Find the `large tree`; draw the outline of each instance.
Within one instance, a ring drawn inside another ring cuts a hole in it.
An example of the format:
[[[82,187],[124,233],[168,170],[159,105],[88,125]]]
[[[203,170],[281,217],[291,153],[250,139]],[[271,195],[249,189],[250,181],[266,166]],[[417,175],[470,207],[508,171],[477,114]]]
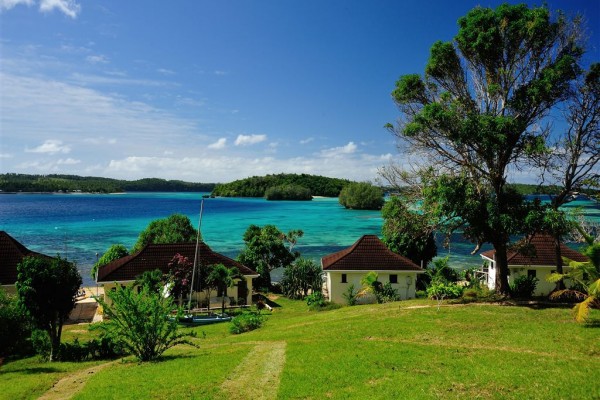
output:
[[[238,261],[260,273],[257,284],[258,287],[270,287],[271,283],[271,271],[277,268],[286,267],[292,263],[300,254],[293,249],[298,239],[303,236],[303,231],[299,230],[292,230],[286,234],[281,231],[274,225],[266,225],[262,228],[255,225],[250,225],[244,234],[243,238],[245,247],[238,257]]]
[[[127,249],[123,244],[113,244],[97,261],[93,266],[90,273],[91,277],[95,280],[99,269],[103,266],[108,264],[113,261],[126,256],[130,254]]]
[[[206,284],[213,287],[217,289],[222,299],[222,315],[225,311],[225,298],[227,295],[227,289],[233,286],[236,278],[240,278],[240,274],[238,269],[234,267],[229,268],[222,264],[215,264],[211,269],[206,278]]]
[[[152,221],[145,230],[141,232],[136,243],[132,249],[131,253],[135,253],[139,251],[148,244],[153,244],[195,242],[197,238],[198,233],[187,216],[180,214],[174,214],[166,218]]]
[[[405,75],[400,78],[392,95],[403,115],[396,127],[388,125],[413,154],[418,154],[429,169],[428,182],[433,189],[423,192],[429,199],[428,205],[440,212],[439,217],[450,217],[468,224],[467,237],[477,243],[490,242],[496,251],[496,290],[504,294],[509,294],[507,253],[510,237],[521,226],[521,200],[507,188],[507,178],[512,169],[523,165],[534,155],[544,151],[546,143],[545,119],[556,104],[566,98],[570,84],[579,72],[578,62],[583,51],[580,45],[576,20],[569,21],[560,13],[553,18],[546,7],[529,8],[525,5],[504,4],[494,9],[477,7],[458,20],[459,31],[452,42],[437,42],[432,46],[424,77],[417,75]],[[439,200],[450,197],[460,201],[442,205]],[[464,199],[472,204],[471,208],[466,208]],[[484,213],[474,213],[473,208]]]
[[[63,325],[75,305],[75,298],[78,290],[82,283],[82,279],[75,265],[59,257],[54,258],[37,256],[23,258],[22,262],[17,265],[18,276],[16,286],[20,304],[24,307],[35,323],[37,327],[48,332],[51,344],[50,361],[54,359],[59,348]]]

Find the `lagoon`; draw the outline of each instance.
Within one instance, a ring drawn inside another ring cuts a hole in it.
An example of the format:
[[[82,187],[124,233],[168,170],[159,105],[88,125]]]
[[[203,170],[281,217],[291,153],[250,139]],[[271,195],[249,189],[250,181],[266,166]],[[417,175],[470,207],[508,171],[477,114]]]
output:
[[[197,226],[202,195],[207,193],[127,193],[123,194],[26,194],[0,195],[0,230],[4,230],[31,250],[50,255],[58,254],[76,262],[86,285],[94,283],[88,273],[99,255],[114,243],[121,243],[130,249],[136,241],[138,234],[154,219],[166,217],[174,213],[186,214]],[[286,201],[268,201],[258,198],[211,198],[205,200],[202,224],[202,234],[205,241],[212,249],[235,259],[243,247],[243,234],[249,225],[275,224],[280,230],[302,229],[305,233],[295,248],[304,256],[319,262],[324,255],[340,250],[352,244],[363,234],[374,234],[381,237],[382,218],[379,211],[345,210],[338,202],[337,198],[316,198],[308,202]],[[438,255],[450,255],[452,266],[458,268],[480,265],[480,255],[470,255],[473,246],[462,238],[459,233],[452,237],[449,249],[441,247],[442,237],[438,237]],[[569,203],[569,210],[581,206],[586,218],[600,222],[600,205],[588,199]]]

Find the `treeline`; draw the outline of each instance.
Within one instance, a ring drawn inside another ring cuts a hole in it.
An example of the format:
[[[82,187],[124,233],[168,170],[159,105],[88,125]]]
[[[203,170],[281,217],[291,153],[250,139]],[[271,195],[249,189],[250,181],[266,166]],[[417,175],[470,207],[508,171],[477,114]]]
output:
[[[58,174],[38,175],[9,173],[0,175],[0,191],[5,192],[38,192],[63,193],[76,192],[99,193],[142,192],[210,192],[216,185],[212,183],[193,183],[176,180],[167,180],[156,178],[149,178],[132,181],[98,177],[84,177],[73,175],[62,175]]]
[[[281,188],[285,187],[294,188],[294,192],[301,188],[308,189],[311,196],[316,196],[337,197],[344,186],[352,182],[347,179],[331,178],[321,176],[305,174],[275,174],[263,176],[255,176],[223,184],[217,184],[213,190],[212,194],[216,196],[231,197],[265,197],[269,188]],[[305,197],[305,192],[300,191]]]

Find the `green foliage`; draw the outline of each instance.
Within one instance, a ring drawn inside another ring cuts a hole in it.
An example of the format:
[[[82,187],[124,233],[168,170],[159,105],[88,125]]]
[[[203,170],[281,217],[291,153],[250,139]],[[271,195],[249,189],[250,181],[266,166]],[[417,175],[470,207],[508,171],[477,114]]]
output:
[[[264,197],[268,200],[312,200],[312,197],[310,189],[299,185],[287,184],[289,185],[282,185],[278,186],[270,187],[265,191]]]
[[[306,302],[308,306],[314,305],[320,307],[324,305],[325,305],[326,301],[324,296],[322,292],[319,291],[317,292],[312,293],[306,297]]]
[[[58,358],[61,362],[76,362],[111,359],[126,355],[125,350],[119,341],[112,335],[101,335],[99,338],[95,338],[85,342],[80,342],[77,337],[71,342],[67,342],[61,343]]]
[[[52,342],[49,335],[47,331],[39,329],[34,329],[31,334],[31,344],[35,352],[40,358],[43,361],[49,361],[53,353],[52,346]],[[58,348],[54,351],[58,353]]]
[[[193,264],[185,257],[179,254],[176,254],[168,265],[170,273],[169,281],[172,282],[171,293],[176,299],[187,295],[190,291],[193,272]]]
[[[107,331],[112,331],[118,338],[123,347],[141,361],[149,361],[157,359],[166,350],[179,344],[192,344],[186,338],[187,334],[179,332],[176,318],[170,319],[171,311],[175,308],[170,297],[165,297],[144,285],[139,293],[131,287],[118,287],[116,291],[108,291],[108,296],[111,301],[110,305],[101,299],[97,299],[104,309],[104,313],[108,318],[108,322],[101,328]]]
[[[539,281],[539,279],[535,277],[530,276],[520,275],[513,280],[510,285],[513,296],[517,298],[531,298]]]
[[[238,261],[256,271],[261,275],[257,280],[256,286],[260,288],[269,288],[271,285],[271,271],[276,268],[287,267],[296,259],[301,255],[297,252],[293,251],[293,248],[299,238],[303,236],[303,232],[300,230],[289,231],[286,235],[273,225],[266,225],[262,228],[255,225],[250,225],[244,234],[243,239],[245,244],[244,248],[238,257]]]
[[[259,313],[249,312],[247,311],[237,316],[232,319],[229,329],[231,334],[239,334],[257,329],[261,327],[264,323],[265,317]]]
[[[292,299],[302,299],[307,296],[309,291],[321,293],[323,281],[323,272],[320,266],[311,259],[300,258],[284,269],[281,283],[283,294]]]
[[[345,186],[341,191],[339,195],[339,203],[346,208],[361,210],[380,210],[384,203],[383,196],[383,192],[380,188],[365,182],[366,183],[351,183]]]
[[[96,275],[99,269],[103,266],[108,264],[113,261],[126,256],[130,254],[127,249],[123,244],[113,244],[97,261],[93,266],[91,270],[90,275],[93,279],[96,279]]]
[[[377,300],[379,304],[384,303],[396,301],[399,301],[401,298],[397,290],[393,288],[392,284],[390,282],[386,282],[386,283],[382,285],[380,291],[376,292]]]
[[[180,214],[174,214],[164,219],[158,219],[151,222],[145,230],[141,232],[136,243],[131,251],[132,254],[138,252],[145,246],[149,244],[191,243],[196,241],[198,233],[187,216]]]
[[[427,265],[437,254],[437,248],[434,236],[433,227],[424,214],[409,209],[399,197],[393,197],[385,203],[382,209],[382,216],[384,220],[382,229],[383,241],[390,250],[406,257],[418,265]]]
[[[427,288],[426,292],[429,298],[438,300],[458,298],[462,296],[463,292],[463,288],[454,283],[434,282]]]
[[[231,197],[265,197],[267,191],[271,188],[289,186],[301,187],[308,189],[311,195],[316,196],[337,197],[344,186],[351,182],[347,180],[304,174],[275,174],[277,175],[256,176],[223,184],[217,184],[213,190],[212,194],[216,196]]]
[[[128,181],[97,177],[84,177],[73,175],[50,174],[46,175],[35,175],[9,173],[0,175],[0,190],[7,192],[77,192],[100,193],[114,193],[126,191],[135,192],[210,192],[216,185],[212,183],[192,183],[175,180],[167,180],[155,178]]]
[[[150,293],[160,293],[163,287],[164,283],[164,277],[160,269],[156,269],[151,271],[145,271],[140,275],[137,276],[133,284],[133,285],[138,287],[147,289]]]
[[[357,298],[359,291],[357,290],[356,289],[354,284],[350,284],[347,288],[342,294],[342,295],[346,301],[346,305],[353,306],[357,304]]]
[[[31,322],[27,315],[23,313],[18,303],[18,299],[14,296],[7,295],[4,290],[0,289],[0,357],[23,354],[27,349],[26,339],[31,335]]]
[[[75,304],[75,297],[82,283],[82,279],[75,265],[59,257],[53,258],[40,256],[38,257],[26,257],[17,266],[18,277],[16,284],[19,302],[34,322],[37,327],[48,332],[51,342],[51,352],[48,360],[53,361],[53,357],[59,346],[60,342],[63,324],[68,317]]]

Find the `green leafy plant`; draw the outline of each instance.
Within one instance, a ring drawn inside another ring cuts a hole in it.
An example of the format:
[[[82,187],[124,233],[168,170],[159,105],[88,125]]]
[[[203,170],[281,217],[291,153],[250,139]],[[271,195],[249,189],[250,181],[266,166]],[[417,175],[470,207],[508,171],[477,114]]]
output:
[[[314,292],[306,297],[306,302],[308,306],[313,306],[319,307],[324,305],[326,301],[322,293],[323,292]]]
[[[346,301],[347,305],[352,306],[356,305],[357,304],[357,300],[358,290],[357,291],[354,284],[350,284],[347,288],[342,294],[342,295]]]
[[[156,359],[166,350],[178,344],[193,344],[186,339],[189,334],[179,332],[176,318],[168,318],[174,306],[170,297],[165,297],[144,285],[139,293],[131,287],[118,287],[116,291],[107,292],[111,303],[98,299],[104,310],[104,314],[108,317],[108,321],[104,327],[115,333],[125,349],[134,355],[141,361],[148,361]]]
[[[377,210],[381,209],[384,203],[383,196],[383,192],[380,188],[367,183],[350,183],[341,190],[339,197],[339,203],[346,208],[365,210],[363,209]]]
[[[517,277],[510,283],[511,291],[514,297],[519,298],[530,298],[533,294],[539,281],[537,277],[521,275]]]
[[[293,263],[284,269],[281,283],[283,294],[292,299],[302,299],[307,296],[310,291],[315,292],[321,292],[323,283],[323,272],[320,266],[312,260],[303,258],[299,258]]]
[[[232,334],[239,334],[257,329],[263,325],[264,321],[264,316],[259,313],[251,312],[247,311],[233,318],[230,325],[229,329]]]

